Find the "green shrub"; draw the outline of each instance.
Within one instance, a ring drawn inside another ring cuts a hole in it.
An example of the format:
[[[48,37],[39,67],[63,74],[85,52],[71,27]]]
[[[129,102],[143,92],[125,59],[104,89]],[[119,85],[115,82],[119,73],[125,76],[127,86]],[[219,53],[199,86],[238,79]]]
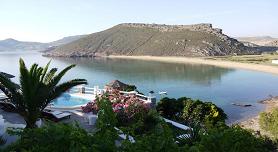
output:
[[[148,134],[152,133],[153,129],[159,124],[163,122],[163,120],[158,113],[154,110],[149,110],[148,112],[144,113],[140,114],[142,115],[137,115],[136,120],[135,118],[132,122],[128,122],[130,123],[124,125],[118,124],[118,127],[123,131],[128,134],[132,136],[139,136]]]
[[[31,129],[25,129],[21,134],[21,138],[16,142],[7,147],[6,151],[38,151],[42,152],[55,151],[59,152],[60,151],[70,151],[68,152],[75,151],[89,151],[94,149],[94,142],[93,137],[89,135],[86,131],[77,126],[74,126],[62,124],[49,124],[41,128]]]
[[[169,119],[178,121],[182,123],[191,124],[200,124],[208,126],[214,126],[218,123],[224,123],[227,118],[227,116],[222,109],[218,107],[214,104],[210,102],[203,102],[199,100],[193,100],[189,98],[184,97],[177,99],[178,100],[172,98],[172,99],[166,97],[166,98],[161,99],[161,100],[158,104],[157,109],[160,114],[164,117]]]
[[[150,110],[145,116],[140,119],[138,119],[138,121],[130,126],[131,132],[132,133],[131,135],[135,136],[147,134],[151,134],[154,130],[156,126],[161,124],[163,121],[157,112],[153,110]]]
[[[259,118],[259,122],[260,126],[263,130],[268,131],[272,134],[275,139],[278,139],[278,109],[273,109],[272,111],[267,113],[268,112],[264,112],[260,113]]]
[[[227,116],[222,109],[218,107],[214,104],[210,102],[203,102],[199,100],[194,100],[186,99],[188,100],[184,100],[184,107],[183,111],[182,118],[190,123],[201,123],[207,126],[211,125],[214,126],[218,123],[222,123],[226,121],[224,120],[227,119]]]
[[[99,108],[98,114],[98,118],[96,124],[97,131],[96,131],[94,135],[94,139],[95,147],[100,150],[103,151],[116,151],[116,147],[115,142],[117,140],[118,136],[117,132],[115,129],[117,122],[116,116],[112,108],[112,104],[108,99],[107,95],[103,95],[102,98],[98,99],[97,100],[97,104]]]
[[[136,141],[135,143],[132,143],[128,141],[123,142],[122,147],[120,147],[121,150],[119,151],[130,152],[162,152],[160,151],[167,152],[174,152],[181,151],[181,147],[178,146],[175,142],[173,134],[171,130],[165,122],[163,122],[155,125],[151,132],[148,134],[146,134],[138,136],[134,136]]]
[[[228,127],[224,129],[215,129],[215,128],[208,131],[208,133],[201,136],[201,140],[198,142],[196,142],[194,146],[189,147],[189,151],[193,151],[220,152],[263,152],[274,151],[276,148],[269,140],[261,137],[255,137],[251,132],[241,128],[237,126],[233,127]]]
[[[118,125],[116,126],[129,126],[136,123],[141,120],[144,120],[146,116],[147,117],[149,110],[150,112],[150,107],[142,102],[140,101],[134,101],[136,102],[129,103],[127,107],[117,110],[115,110],[117,121],[118,119]]]
[[[162,116],[169,119],[175,120],[179,118],[182,112],[183,106],[184,108],[183,103],[183,101],[181,100],[177,100],[173,98],[164,97],[166,98],[162,98],[158,104],[156,108],[157,110],[160,114]]]
[[[125,88],[124,89],[123,91],[128,91],[126,92],[134,91],[138,88],[134,85],[129,85]]]

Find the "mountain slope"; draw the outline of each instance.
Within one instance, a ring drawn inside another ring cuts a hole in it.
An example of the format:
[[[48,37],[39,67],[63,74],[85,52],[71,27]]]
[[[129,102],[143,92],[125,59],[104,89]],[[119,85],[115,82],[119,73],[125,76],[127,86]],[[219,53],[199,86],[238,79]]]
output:
[[[141,55],[164,56],[208,56],[225,55],[249,53],[248,48],[238,41],[223,34],[221,29],[212,28],[211,24],[181,25],[170,25],[148,24],[127,23],[123,24],[120,24],[104,31],[92,34],[73,42],[59,47],[47,53],[48,56],[64,56],[68,57],[91,56],[120,55]]]
[[[237,40],[244,42],[252,43],[257,45],[264,46],[271,46],[272,42],[275,43],[273,42],[278,40],[277,38],[275,38],[268,36],[259,36],[257,37],[238,37]]]
[[[74,35],[76,36],[71,36],[65,37],[61,39],[48,43],[49,45],[54,46],[58,46],[66,44],[77,40],[86,36],[88,35]]]
[[[273,41],[272,41],[266,44],[267,46],[271,46],[278,47],[278,39]]]
[[[13,39],[4,39],[6,40],[1,40],[0,43],[0,51],[20,51],[24,50],[37,51],[47,48],[48,46],[47,44],[36,42],[26,42],[20,41]]]
[[[0,40],[0,51],[27,51],[25,50],[32,51],[48,51],[54,49],[52,48],[57,48],[57,46],[63,45],[74,41],[86,36],[87,35],[75,35],[77,36],[73,36],[65,37],[56,41],[51,42],[47,43],[33,42],[29,42],[19,41],[11,38],[3,40]]]

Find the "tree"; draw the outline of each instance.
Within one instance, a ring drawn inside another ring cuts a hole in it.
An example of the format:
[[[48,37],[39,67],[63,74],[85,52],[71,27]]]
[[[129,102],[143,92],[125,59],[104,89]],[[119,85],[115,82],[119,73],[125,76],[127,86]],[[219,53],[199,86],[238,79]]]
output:
[[[42,112],[52,100],[58,97],[63,93],[73,87],[82,84],[87,84],[87,81],[84,79],[74,79],[63,83],[59,83],[63,76],[71,69],[76,65],[71,65],[67,67],[60,72],[56,74],[58,69],[56,68],[49,69],[50,62],[44,67],[39,67],[38,64],[33,64],[29,70],[26,67],[24,62],[21,58],[19,61],[20,67],[20,85],[18,85],[13,82],[8,78],[0,74],[0,88],[6,95],[15,106],[17,112],[23,117],[26,122],[26,128],[34,128],[36,127],[35,123],[40,116]]]

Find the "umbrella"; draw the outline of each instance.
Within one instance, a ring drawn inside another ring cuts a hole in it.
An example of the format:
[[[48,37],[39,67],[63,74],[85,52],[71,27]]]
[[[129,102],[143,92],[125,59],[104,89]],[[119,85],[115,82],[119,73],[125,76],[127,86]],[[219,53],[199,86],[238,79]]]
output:
[[[3,75],[8,78],[13,78],[16,77],[12,75],[4,72],[0,72],[1,75]]]
[[[129,87],[130,86],[118,80],[113,80],[113,81],[107,84],[106,87],[113,88],[114,89],[123,90]]]

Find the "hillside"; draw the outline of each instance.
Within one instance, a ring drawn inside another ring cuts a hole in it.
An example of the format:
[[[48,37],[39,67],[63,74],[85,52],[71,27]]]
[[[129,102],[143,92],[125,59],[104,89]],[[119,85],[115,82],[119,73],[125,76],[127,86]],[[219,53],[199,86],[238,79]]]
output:
[[[57,48],[57,46],[60,46],[74,41],[79,39],[83,37],[85,37],[85,35],[75,35],[77,36],[73,36],[65,37],[56,41],[50,42],[48,43],[32,42],[19,41],[11,38],[3,40],[0,40],[0,51],[48,51],[54,49],[52,48]]]
[[[91,34],[74,42],[61,46],[60,46],[44,55],[49,56],[79,57],[88,56],[95,56],[118,55],[141,55],[164,56],[217,56],[221,55],[244,54],[249,53],[248,48],[238,41],[223,34],[221,29],[213,28],[211,24],[181,25],[170,25],[148,24],[124,23],[126,24],[120,24],[109,29],[96,33]]]
[[[257,37],[238,37],[237,39],[238,41],[251,43],[262,46],[274,46],[270,44],[274,41],[277,41],[278,39],[276,38],[275,38],[268,36],[259,36]]]
[[[252,48],[253,51],[260,52],[270,52],[277,51],[278,49],[278,39],[268,36],[260,36],[256,37],[239,37],[236,39],[244,44],[244,45],[249,47]]]
[[[36,42],[26,42],[20,41],[13,39],[10,38],[10,39],[1,40],[0,43],[0,51],[19,51],[26,50],[33,51],[37,51],[47,48],[48,46],[47,44]]]
[[[71,36],[65,37],[61,39],[48,43],[49,45],[54,46],[58,46],[66,44],[74,41],[84,37],[88,35],[74,35],[76,36]]]
[[[270,46],[278,47],[278,39],[276,40],[275,40],[265,45]]]

